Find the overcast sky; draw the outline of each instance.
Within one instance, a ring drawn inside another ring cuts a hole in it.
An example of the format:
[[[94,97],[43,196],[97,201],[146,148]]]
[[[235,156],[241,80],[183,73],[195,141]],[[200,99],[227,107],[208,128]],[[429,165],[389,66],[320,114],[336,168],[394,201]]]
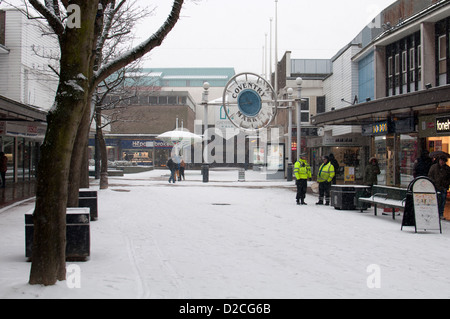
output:
[[[234,67],[237,73],[246,72],[263,73],[263,64],[264,54],[269,61],[270,38],[272,33],[272,60],[275,61],[275,0],[185,0],[180,20],[161,46],[147,55],[144,66],[149,68],[168,67]],[[292,51],[292,58],[310,59],[329,59],[354,38],[374,17],[396,0],[278,0],[278,59],[281,59],[285,51]],[[155,7],[154,15],[138,25],[136,45],[157,30],[169,14],[173,0],[137,0],[140,4]],[[10,2],[21,2],[21,0],[4,0]],[[271,70],[267,61],[267,71]]]
[[[244,72],[263,73],[263,48],[266,44],[267,33],[267,60],[270,56],[270,18],[273,18],[272,25],[272,57],[274,62],[275,54],[275,0],[200,0],[196,3],[186,0],[181,19],[160,48],[155,49],[148,57],[145,66],[150,67],[234,67],[237,73]],[[330,58],[349,42],[386,7],[395,2],[394,0],[278,0],[278,59],[281,59],[285,51],[292,51],[292,58]],[[155,15],[145,23],[141,25],[138,33],[140,40],[161,25],[163,19],[167,17],[172,1],[166,0],[144,1],[157,6]]]

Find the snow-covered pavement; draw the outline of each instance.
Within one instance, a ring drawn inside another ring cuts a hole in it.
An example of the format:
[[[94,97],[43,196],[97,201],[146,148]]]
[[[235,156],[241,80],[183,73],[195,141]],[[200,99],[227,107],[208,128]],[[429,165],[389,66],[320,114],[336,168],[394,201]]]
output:
[[[246,182],[238,182],[238,170],[210,170],[210,183],[202,183],[200,171],[186,171],[186,181],[168,184],[167,171],[156,171],[110,178],[110,189],[99,191],[99,220],[91,223],[91,257],[87,262],[69,263],[68,280],[51,287],[31,286],[27,284],[30,266],[25,260],[24,227],[24,213],[33,208],[33,200],[0,211],[0,298],[257,298],[450,298],[450,223],[442,222],[443,232],[415,233],[411,227],[401,231],[401,216],[394,221],[391,216],[373,215],[372,208],[365,212],[336,210],[332,207],[314,205],[318,198],[308,194],[306,201],[308,206],[295,206],[294,182],[267,180],[260,172],[246,171]],[[99,189],[94,181],[92,188]]]

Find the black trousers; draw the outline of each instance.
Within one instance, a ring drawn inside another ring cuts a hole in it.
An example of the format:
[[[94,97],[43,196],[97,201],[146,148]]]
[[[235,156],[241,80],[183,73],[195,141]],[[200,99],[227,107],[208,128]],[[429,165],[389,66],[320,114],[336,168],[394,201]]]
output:
[[[2,184],[1,185],[2,188],[5,188],[6,180],[6,172],[0,172],[1,180]]]
[[[296,181],[297,191],[296,199],[297,201],[304,200],[306,195],[307,189],[307,179],[301,179]]]
[[[319,201],[321,201],[323,202],[324,197],[325,199],[325,201],[328,202],[330,201],[330,194],[331,186],[331,182],[320,182],[319,185]]]

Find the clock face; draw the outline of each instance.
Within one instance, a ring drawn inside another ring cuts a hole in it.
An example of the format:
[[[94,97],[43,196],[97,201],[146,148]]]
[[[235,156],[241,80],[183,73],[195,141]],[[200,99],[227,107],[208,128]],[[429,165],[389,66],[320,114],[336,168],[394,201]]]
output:
[[[238,107],[242,114],[248,117],[254,117],[258,115],[261,110],[261,97],[255,91],[250,89],[247,89],[242,91],[239,95],[237,99]]]
[[[252,73],[243,73],[235,76],[229,81],[224,90],[224,94],[223,98],[225,111],[228,118],[235,126],[243,130],[256,131],[266,128],[272,121],[276,114],[277,108],[276,95],[271,85],[264,78]]]

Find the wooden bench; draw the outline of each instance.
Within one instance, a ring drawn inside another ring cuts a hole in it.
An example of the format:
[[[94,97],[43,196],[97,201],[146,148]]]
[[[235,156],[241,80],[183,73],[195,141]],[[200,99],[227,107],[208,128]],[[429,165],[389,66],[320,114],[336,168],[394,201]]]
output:
[[[404,209],[405,207],[407,190],[406,188],[402,188],[387,186],[374,185],[372,188],[372,196],[367,198],[360,197],[359,200],[361,202],[368,203],[374,206],[374,215],[377,216],[377,206],[387,207],[392,208],[392,218],[395,219],[395,209]],[[361,205],[361,212],[364,210],[363,205]]]

